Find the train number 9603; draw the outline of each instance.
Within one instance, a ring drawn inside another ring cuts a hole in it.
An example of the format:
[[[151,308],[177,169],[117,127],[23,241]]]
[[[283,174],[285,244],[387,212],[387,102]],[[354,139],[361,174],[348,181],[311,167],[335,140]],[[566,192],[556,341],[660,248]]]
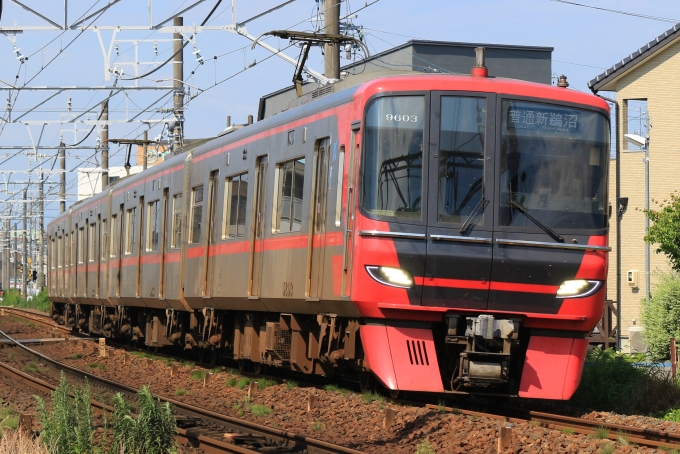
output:
[[[407,122],[418,122],[418,116],[416,115],[412,115],[390,114],[386,114],[385,118],[387,122],[388,121]]]

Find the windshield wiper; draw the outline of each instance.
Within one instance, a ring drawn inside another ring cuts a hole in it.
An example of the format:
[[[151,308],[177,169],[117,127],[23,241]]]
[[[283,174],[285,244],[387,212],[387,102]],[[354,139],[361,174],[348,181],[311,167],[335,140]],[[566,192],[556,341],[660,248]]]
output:
[[[564,239],[559,235],[551,229],[529,214],[527,209],[520,203],[514,200],[510,203],[513,205],[528,218],[544,231],[556,241],[564,244]]]
[[[472,219],[475,217],[480,208],[483,210],[484,204],[485,206],[487,199],[483,193],[480,200],[478,203],[467,217],[462,225],[459,230],[460,233],[463,234],[470,228]]]

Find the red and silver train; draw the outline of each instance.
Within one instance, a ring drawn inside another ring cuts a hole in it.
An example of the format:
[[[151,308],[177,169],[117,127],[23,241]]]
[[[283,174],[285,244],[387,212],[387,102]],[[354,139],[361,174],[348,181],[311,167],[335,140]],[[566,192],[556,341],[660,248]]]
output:
[[[564,88],[492,77],[481,75],[401,75],[382,77],[321,97],[221,137],[141,173],[117,181],[101,193],[77,203],[49,224],[48,288],[55,321],[94,335],[125,339],[152,347],[172,346],[207,353],[212,360],[233,359],[258,371],[264,366],[287,368],[307,374],[358,374],[364,387],[373,376],[390,391],[509,394],[530,398],[569,399],[578,387],[587,346],[586,336],[603,314],[608,250],[609,107],[601,98]]]

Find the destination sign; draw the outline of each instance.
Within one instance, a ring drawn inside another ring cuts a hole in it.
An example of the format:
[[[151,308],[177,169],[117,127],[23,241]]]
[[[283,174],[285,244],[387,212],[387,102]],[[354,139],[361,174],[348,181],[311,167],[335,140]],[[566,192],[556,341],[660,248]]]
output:
[[[514,108],[508,109],[507,129],[522,129],[548,131],[563,132],[567,133],[578,132],[580,116],[577,111],[553,110]]]

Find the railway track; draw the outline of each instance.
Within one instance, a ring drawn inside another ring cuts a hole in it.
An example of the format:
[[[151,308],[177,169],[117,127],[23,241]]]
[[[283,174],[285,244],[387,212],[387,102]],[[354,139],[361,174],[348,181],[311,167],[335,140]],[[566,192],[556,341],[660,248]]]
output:
[[[359,451],[302,435],[261,425],[217,413],[180,402],[170,398],[158,396],[162,402],[168,402],[172,405],[178,421],[178,439],[184,445],[199,448],[207,454],[230,453],[272,453],[347,454],[362,454]],[[31,355],[80,380],[87,378],[93,387],[97,387],[131,396],[137,393],[137,389],[96,376],[59,362],[25,346],[15,342],[16,346]],[[42,393],[50,393],[56,386],[46,382],[0,362],[0,372],[28,385]],[[101,403],[91,401],[92,405],[100,411],[104,408]],[[0,335],[12,341],[11,337],[0,330]]]
[[[556,430],[572,430],[576,433],[592,436],[601,433],[603,428],[608,431],[607,438],[615,441],[624,438],[630,443],[653,448],[661,448],[680,449],[680,434],[609,423],[535,411],[508,408],[504,408],[489,412],[482,412],[445,406],[442,410],[473,416],[495,419],[502,423],[516,424],[529,422],[541,427]],[[14,308],[9,310],[9,313],[35,321],[49,327],[59,326],[46,314]],[[400,399],[396,402],[407,405],[419,406],[441,411],[443,407],[426,403]],[[166,399],[174,405],[175,401],[171,399]],[[333,451],[309,451],[313,452],[335,452]],[[350,450],[338,452],[356,452]],[[204,413],[212,413],[203,410]]]

